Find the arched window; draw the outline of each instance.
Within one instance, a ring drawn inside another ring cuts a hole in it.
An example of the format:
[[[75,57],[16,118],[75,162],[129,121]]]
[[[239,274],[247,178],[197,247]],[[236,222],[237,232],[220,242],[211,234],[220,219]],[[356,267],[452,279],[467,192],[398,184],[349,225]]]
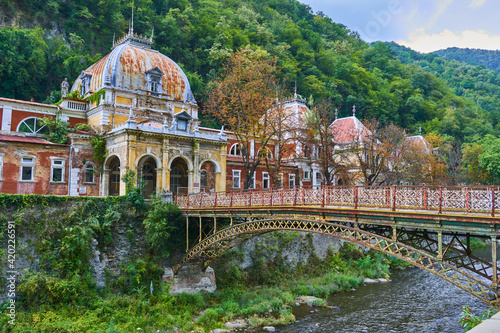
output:
[[[240,156],[242,155],[242,151],[241,146],[239,143],[235,143],[230,149],[229,155],[236,156]]]
[[[266,158],[271,159],[273,158],[271,150],[267,147],[262,147],[264,148],[259,149],[258,156],[260,158]]]
[[[49,132],[49,128],[44,124],[41,118],[33,117],[29,117],[20,122],[20,123],[18,127],[17,132],[27,133],[34,134],[46,134]]]
[[[208,174],[207,170],[201,170],[200,175],[200,187],[202,188],[206,188],[207,186],[207,182]]]

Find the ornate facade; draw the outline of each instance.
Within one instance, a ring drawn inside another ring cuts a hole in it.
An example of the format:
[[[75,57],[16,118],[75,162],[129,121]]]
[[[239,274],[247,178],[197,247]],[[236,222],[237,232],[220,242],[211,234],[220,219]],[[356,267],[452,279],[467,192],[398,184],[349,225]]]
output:
[[[199,191],[201,187],[213,191],[225,191],[226,171],[226,135],[223,131],[199,128],[198,108],[185,73],[174,61],[151,48],[152,41],[130,32],[114,45],[111,52],[99,61],[81,73],[69,91],[66,79],[61,86],[64,97],[60,106],[1,99],[1,128],[4,135],[0,137],[0,170],[20,170],[18,174],[0,181],[2,192],[17,193],[65,194],[120,195],[126,194],[122,176],[129,170],[135,171],[139,179],[143,181],[145,196],[158,192],[187,193]],[[64,177],[58,177],[55,182],[50,173],[37,176],[36,172],[48,167],[36,152],[25,155],[13,146],[15,141],[21,146],[28,139],[37,139],[30,144],[43,146],[51,154],[53,144],[41,138],[43,117],[57,117],[72,124],[86,123],[102,131],[107,153],[101,169],[92,158],[91,134],[80,131],[71,135],[69,145],[60,145],[66,153],[61,158]],[[23,155],[33,156],[33,176],[22,178]],[[58,183],[60,189],[55,191],[46,186],[19,187],[22,182],[43,183]],[[92,168],[92,183],[85,182],[85,168]],[[86,156],[76,161],[74,156],[83,152]]]

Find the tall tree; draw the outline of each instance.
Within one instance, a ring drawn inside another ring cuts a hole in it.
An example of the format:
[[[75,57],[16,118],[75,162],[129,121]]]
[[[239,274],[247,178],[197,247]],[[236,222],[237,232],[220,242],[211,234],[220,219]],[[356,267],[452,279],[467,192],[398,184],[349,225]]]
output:
[[[278,89],[276,102],[266,113],[261,120],[267,123],[269,133],[273,133],[268,147],[259,150],[259,155],[265,162],[268,173],[274,188],[281,188],[283,180],[281,176],[283,168],[286,164],[286,159],[294,154],[300,126],[300,119],[298,119],[295,109],[288,107],[286,98],[284,96],[285,93],[283,89]]]
[[[271,58],[267,52],[259,49],[254,50],[248,46],[233,54],[225,64],[222,75],[218,78],[211,81],[208,87],[208,100],[206,106],[206,111],[232,132],[241,146],[241,155],[243,159],[245,176],[244,183],[244,189],[250,188],[253,183],[253,177],[255,170],[262,160],[255,150],[255,140],[259,142],[261,151],[266,149],[275,132],[271,124],[273,118],[266,116],[266,112],[272,105],[275,100],[277,85],[275,60]]]
[[[343,179],[344,184],[351,182],[346,177],[351,166],[351,162],[344,153],[343,149],[336,143],[335,138],[339,133],[335,133],[330,126],[334,119],[334,106],[332,102],[328,100],[321,100],[306,117],[306,128],[302,130],[304,134],[302,136],[304,149],[308,150],[312,162],[319,165],[326,186],[332,185],[335,176],[338,175]]]
[[[364,185],[377,185],[384,182],[381,176],[388,170],[388,159],[393,152],[397,148],[384,134],[384,129],[378,120],[372,119],[366,123],[366,129],[362,129],[360,133],[357,133],[354,140],[350,143],[350,153],[354,155],[355,162],[358,166],[361,174]]]

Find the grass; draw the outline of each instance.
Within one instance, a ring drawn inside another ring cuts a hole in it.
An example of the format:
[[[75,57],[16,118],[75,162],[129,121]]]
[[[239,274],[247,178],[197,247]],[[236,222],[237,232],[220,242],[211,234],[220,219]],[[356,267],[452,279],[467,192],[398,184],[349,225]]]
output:
[[[293,270],[281,265],[278,270],[274,261],[261,260],[258,267],[265,277],[264,283],[254,284],[253,281],[263,282],[264,276],[254,276],[260,272],[251,269],[245,270],[233,267],[226,272],[239,275],[237,279],[227,276],[221,270],[218,279],[219,290],[212,294],[182,294],[172,297],[168,292],[168,286],[163,286],[150,295],[137,289],[128,294],[108,292],[103,294],[87,291],[87,300],[84,304],[76,302],[69,304],[62,301],[57,304],[44,304],[24,310],[20,308],[17,314],[15,327],[7,324],[8,316],[0,317],[0,332],[96,332],[111,333],[139,331],[150,332],[170,332],[176,329],[182,332],[207,332],[216,328],[224,328],[224,323],[239,318],[247,318],[251,326],[287,324],[295,322],[292,310],[296,297],[304,295],[326,298],[335,293],[356,288],[363,283],[364,277],[388,277],[390,266],[401,267],[403,263],[376,252],[364,253],[352,245],[346,245],[337,253],[330,253],[325,260],[321,260],[313,256],[306,265],[299,265]],[[319,299],[315,305],[322,306],[327,304]],[[229,264],[224,262],[225,268]],[[230,258],[236,256],[229,254]],[[0,308],[5,307],[5,302]]]

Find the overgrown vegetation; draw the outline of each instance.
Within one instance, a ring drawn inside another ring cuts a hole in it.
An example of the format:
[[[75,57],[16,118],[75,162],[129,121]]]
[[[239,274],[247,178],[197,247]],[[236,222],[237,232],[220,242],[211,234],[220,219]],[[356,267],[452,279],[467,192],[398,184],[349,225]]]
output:
[[[4,249],[7,221],[15,220],[18,237],[26,239],[25,245],[17,244],[19,251],[31,261],[31,265],[18,282],[17,317],[12,332],[77,332],[119,332],[168,330],[177,327],[182,332],[207,332],[211,329],[223,327],[224,322],[242,317],[248,318],[252,325],[291,323],[295,320],[291,310],[297,296],[310,295],[325,298],[335,292],[359,287],[364,276],[387,277],[390,265],[397,263],[377,253],[365,252],[346,243],[338,253],[330,252],[324,261],[311,254],[307,264],[287,265],[286,252],[278,250],[300,240],[304,251],[311,251],[311,236],[301,237],[295,232],[270,233],[267,240],[259,241],[252,257],[255,265],[245,270],[233,264],[243,259],[242,253],[236,249],[217,262],[217,280],[219,291],[209,294],[169,296],[167,286],[161,282],[163,271],[161,264],[171,251],[186,246],[177,234],[184,222],[176,205],[153,198],[145,210],[136,209],[136,199],[129,197],[89,198],[54,196],[0,194],[0,208],[5,214],[0,218],[2,232],[0,242]],[[113,251],[128,251],[126,257],[115,264],[110,260],[104,274],[105,286],[100,285],[92,264],[97,250],[113,259]],[[5,315],[0,318],[1,327],[7,327]],[[26,244],[36,251],[27,253]],[[0,309],[4,311],[7,304],[2,303]],[[135,175],[130,174],[130,180],[135,182]],[[131,182],[129,191],[135,189]]]
[[[59,116],[55,118],[48,117],[42,118],[42,124],[49,128],[49,133],[44,136],[49,141],[59,144],[65,144],[68,142],[68,138],[67,134],[73,130],[68,122],[61,120]]]
[[[470,330],[478,325],[483,321],[488,319],[498,312],[498,309],[491,308],[483,312],[476,316],[472,312],[471,308],[467,306],[463,306],[463,310],[459,322],[461,326],[464,330],[466,332]]]

